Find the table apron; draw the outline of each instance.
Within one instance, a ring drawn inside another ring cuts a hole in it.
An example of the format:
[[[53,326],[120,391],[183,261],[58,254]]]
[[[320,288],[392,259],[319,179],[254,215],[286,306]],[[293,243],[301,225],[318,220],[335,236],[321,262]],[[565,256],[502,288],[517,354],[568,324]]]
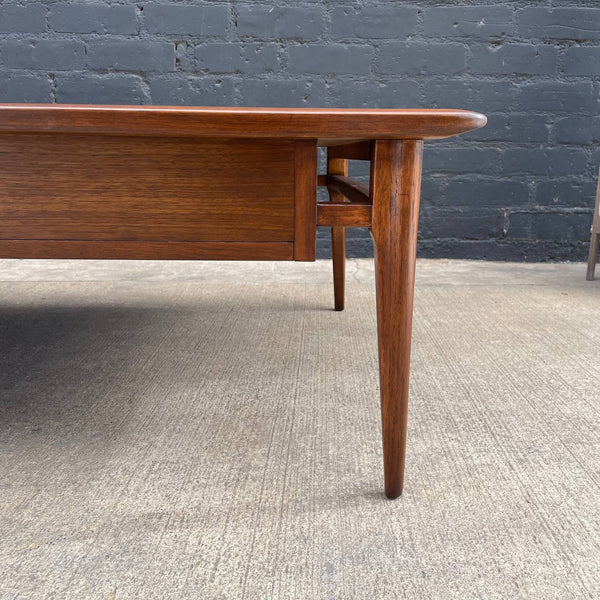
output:
[[[112,135],[53,133],[16,133],[0,135],[0,257],[29,258],[119,258],[164,259],[314,260],[316,243],[316,190],[317,140],[117,136]]]

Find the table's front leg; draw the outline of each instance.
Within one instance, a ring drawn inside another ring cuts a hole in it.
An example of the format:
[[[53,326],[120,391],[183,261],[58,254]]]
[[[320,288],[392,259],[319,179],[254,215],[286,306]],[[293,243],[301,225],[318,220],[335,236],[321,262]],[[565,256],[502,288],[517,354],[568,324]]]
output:
[[[402,492],[405,460],[412,318],[422,156],[423,141],[417,140],[392,141],[375,141],[372,152],[370,194],[373,204],[372,231],[375,249],[378,334],[385,484],[387,498],[397,498]]]

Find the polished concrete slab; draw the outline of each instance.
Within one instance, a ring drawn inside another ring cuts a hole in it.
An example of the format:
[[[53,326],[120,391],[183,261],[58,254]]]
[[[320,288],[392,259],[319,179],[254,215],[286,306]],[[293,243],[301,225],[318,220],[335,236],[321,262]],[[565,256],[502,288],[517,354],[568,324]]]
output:
[[[586,282],[583,264],[524,264],[420,260],[417,277],[406,489],[400,500],[388,501],[383,498],[372,260],[349,260],[346,312],[333,312],[330,263],[223,263],[95,261],[0,261],[0,598],[439,599],[600,598],[600,281]]]

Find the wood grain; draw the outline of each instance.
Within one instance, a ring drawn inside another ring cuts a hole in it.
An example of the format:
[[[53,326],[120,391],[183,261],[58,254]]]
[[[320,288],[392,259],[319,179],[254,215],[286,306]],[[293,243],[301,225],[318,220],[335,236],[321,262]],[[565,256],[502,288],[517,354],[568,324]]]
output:
[[[371,204],[369,186],[345,176],[335,175],[329,175],[327,179],[327,185],[336,189],[344,196],[354,203]]]
[[[155,241],[294,241],[294,142],[282,140],[220,140],[164,137],[152,139],[126,136],[44,134],[14,134],[0,136],[0,239],[150,240]]]
[[[324,204],[318,207],[317,220],[320,225],[328,225],[332,226],[331,230],[332,252],[333,281],[334,285],[334,310],[339,311],[344,310],[345,304],[345,275],[346,253],[346,230],[342,223],[327,219],[327,208],[323,209]],[[344,177],[348,175],[348,159],[332,157],[332,148],[328,148],[327,155],[327,178],[336,175]],[[346,199],[335,186],[328,187],[328,191],[331,203],[336,204],[346,204]]]
[[[349,144],[332,146],[328,151],[328,157],[334,159],[341,158],[353,160],[360,160],[367,161],[371,159],[371,141],[366,141],[364,142],[360,142]]]
[[[405,462],[412,318],[421,170],[423,141],[409,140],[401,142],[384,140],[375,142],[371,170],[371,196],[373,200],[373,222],[371,230],[375,248],[380,381],[383,439],[385,484],[386,496],[395,498],[402,494]]]
[[[363,140],[386,139],[433,139],[447,137],[484,126],[486,122],[485,116],[475,112],[450,109],[356,109],[308,108],[194,107],[122,106],[33,104],[0,104],[0,132],[98,133],[108,135],[122,135],[231,137],[235,138],[254,137],[297,139],[319,139],[319,145],[332,145]]]
[[[260,243],[252,242],[166,242],[132,241],[28,240],[0,240],[0,258],[98,259],[176,260],[293,260],[293,244],[289,242]]]
[[[300,140],[295,142],[295,224],[294,247],[294,261],[314,261],[316,257],[316,222],[317,218],[316,209],[317,185],[317,149],[316,140]]]
[[[317,204],[317,224],[320,226],[328,226],[334,228],[359,227],[367,228],[372,226],[372,206],[368,204],[345,202],[323,202]]]

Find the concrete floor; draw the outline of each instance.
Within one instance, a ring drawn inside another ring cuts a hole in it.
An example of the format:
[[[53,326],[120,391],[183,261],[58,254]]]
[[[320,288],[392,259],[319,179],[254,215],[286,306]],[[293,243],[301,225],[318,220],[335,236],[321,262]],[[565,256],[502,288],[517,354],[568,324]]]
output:
[[[586,282],[583,264],[520,264],[419,260],[416,292],[406,488],[403,497],[393,502],[383,499],[372,260],[348,261],[347,311],[333,313],[330,263],[248,263],[21,261],[0,261],[0,598],[389,599],[600,599],[600,281]]]

